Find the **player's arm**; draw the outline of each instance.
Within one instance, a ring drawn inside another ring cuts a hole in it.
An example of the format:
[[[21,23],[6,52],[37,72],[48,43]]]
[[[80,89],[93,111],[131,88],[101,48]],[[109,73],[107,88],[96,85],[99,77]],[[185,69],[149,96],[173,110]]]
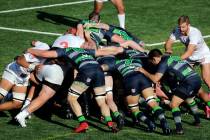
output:
[[[89,46],[92,46],[90,48],[98,49],[97,48],[97,43],[96,45],[95,41],[93,41],[90,35],[90,32],[88,31],[86,31],[84,32],[85,38],[87,41]]]
[[[119,45],[125,48],[128,48],[129,47],[136,50],[143,52],[146,50],[140,46],[138,45],[140,44],[138,44],[132,40],[128,40],[124,42]]]
[[[116,55],[124,52],[124,49],[120,47],[108,46],[110,47],[106,47],[102,48],[96,50],[96,56],[101,56],[112,55]]]
[[[187,48],[187,52],[186,50],[185,53],[181,55],[181,59],[184,59],[182,60],[186,59],[192,55],[196,47],[196,45],[190,44],[189,44]]]
[[[84,38],[84,29],[82,24],[80,22],[77,26],[77,30],[76,35],[82,37],[80,38]]]
[[[85,49],[88,53],[89,51],[89,54],[96,57],[103,56],[112,55],[116,55],[124,52],[124,49],[120,47],[119,47],[109,46],[111,47],[100,48],[96,50],[92,49]]]
[[[86,28],[91,28],[92,27],[102,29],[109,30],[110,28],[111,27],[107,24],[103,23],[87,23],[83,26]]]
[[[39,57],[50,58],[54,58],[58,57],[58,53],[54,50],[48,51],[44,50],[41,50],[30,48],[27,50],[27,52]]]
[[[167,53],[172,54],[173,52],[172,46],[174,42],[174,40],[170,38],[165,42],[164,48],[165,46],[165,53]]]
[[[147,77],[153,81],[153,83],[158,83],[162,77],[163,75],[164,74],[157,72],[159,73],[152,74],[146,71],[144,68],[141,67],[136,70],[142,73]]]

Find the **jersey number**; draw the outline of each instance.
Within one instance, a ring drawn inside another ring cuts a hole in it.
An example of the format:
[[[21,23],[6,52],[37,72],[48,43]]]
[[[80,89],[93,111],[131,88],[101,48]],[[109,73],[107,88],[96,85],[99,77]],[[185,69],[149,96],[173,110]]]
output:
[[[63,41],[63,42],[60,43],[60,45],[61,45],[65,48],[66,48],[70,47],[68,46],[68,42]]]

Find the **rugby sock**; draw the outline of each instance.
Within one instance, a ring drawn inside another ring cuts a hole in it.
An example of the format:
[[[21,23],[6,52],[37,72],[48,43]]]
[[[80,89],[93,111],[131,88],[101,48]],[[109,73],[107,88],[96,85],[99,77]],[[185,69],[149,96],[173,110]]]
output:
[[[114,119],[115,118],[116,118],[121,114],[117,111],[113,112]]]
[[[79,122],[82,123],[80,122],[85,122],[86,121],[86,117],[85,119],[84,115],[79,116],[77,117]]]
[[[210,101],[209,101],[206,103],[209,108],[210,106]]]
[[[198,112],[198,107],[195,101],[191,102],[193,103],[188,104],[192,112],[196,123],[200,123],[200,120]]]
[[[111,120],[113,119],[109,116],[105,116],[104,119],[106,123],[113,121]]]
[[[150,120],[145,116],[143,112],[139,111],[135,111],[137,112],[133,112],[133,114],[135,117],[136,119],[137,117],[137,120],[141,121],[147,124],[151,123],[150,122]]]
[[[152,112],[153,112],[155,117],[159,119],[160,121],[165,120],[165,117],[163,109],[159,106],[154,107],[152,108]]]
[[[177,129],[182,129],[181,120],[181,113],[179,107],[174,108],[172,110],[172,114],[175,122],[176,128]]]
[[[158,103],[160,103],[161,100],[157,97],[156,99],[155,97],[155,101]]]
[[[121,28],[125,29],[125,14],[118,14],[118,18],[120,25]]]

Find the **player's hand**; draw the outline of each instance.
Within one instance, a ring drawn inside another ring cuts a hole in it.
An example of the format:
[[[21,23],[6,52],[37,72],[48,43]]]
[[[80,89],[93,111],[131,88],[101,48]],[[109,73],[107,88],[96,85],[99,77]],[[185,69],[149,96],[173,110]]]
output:
[[[138,71],[144,74],[145,70],[143,69],[145,68],[139,67],[134,70],[137,71]]]
[[[82,26],[85,28],[89,28],[94,27],[95,24],[90,23],[86,23]]]
[[[35,70],[38,72],[40,72],[43,66],[43,64],[38,64],[40,65],[36,65]]]
[[[141,42],[140,40],[139,45],[144,48],[145,46],[145,44],[142,40]]]

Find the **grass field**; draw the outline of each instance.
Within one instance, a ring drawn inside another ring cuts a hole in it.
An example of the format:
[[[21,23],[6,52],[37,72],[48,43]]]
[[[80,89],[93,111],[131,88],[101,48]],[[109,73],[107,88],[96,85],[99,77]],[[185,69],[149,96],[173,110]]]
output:
[[[86,18],[93,8],[93,2],[83,3],[79,4],[58,6],[40,9],[2,13],[1,11],[21,8],[32,7],[78,1],[80,0],[25,0],[0,0],[0,75],[2,75],[5,66],[12,61],[15,56],[21,54],[25,49],[29,47],[32,40],[40,40],[51,44],[57,36],[39,34],[16,31],[2,30],[3,27],[18,29],[23,29],[46,32],[58,33],[62,33],[70,26],[74,26],[77,20]],[[116,134],[106,132],[107,128],[103,125],[94,121],[91,121],[92,124],[88,133],[82,134],[77,134],[73,133],[73,129],[78,122],[74,120],[68,120],[62,119],[54,115],[51,122],[46,121],[34,116],[28,123],[28,127],[23,129],[15,125],[7,124],[12,119],[6,111],[4,116],[0,115],[0,140],[53,140],[98,140],[96,139],[105,140],[109,139],[118,140],[125,140],[130,139],[134,140],[141,139],[145,140],[149,139],[164,140],[183,140],[197,140],[195,139],[205,140],[210,137],[210,121],[202,118],[202,124],[200,128],[197,128],[191,125],[192,117],[188,115],[182,115],[185,132],[184,136],[177,136],[173,135],[169,136],[163,136],[157,133],[162,131],[158,128],[156,133],[148,133],[143,131],[138,128],[131,128],[131,126],[126,126],[123,130]],[[210,12],[210,1],[206,0],[169,0],[123,0],[126,8],[126,27],[129,31],[138,36],[148,44],[161,42],[165,40],[174,26],[176,26],[177,18],[181,15],[185,14],[190,16],[192,25],[199,28],[204,35],[210,35],[210,22],[209,18]],[[107,2],[101,14],[102,21],[113,24],[118,24],[116,10],[110,2]],[[174,46],[175,54],[181,54],[183,47],[179,42]],[[167,112],[167,116],[172,128],[174,128],[174,124],[170,112]],[[163,49],[163,45],[150,47],[149,49],[157,47]],[[206,42],[210,47],[210,39],[206,38]]]

